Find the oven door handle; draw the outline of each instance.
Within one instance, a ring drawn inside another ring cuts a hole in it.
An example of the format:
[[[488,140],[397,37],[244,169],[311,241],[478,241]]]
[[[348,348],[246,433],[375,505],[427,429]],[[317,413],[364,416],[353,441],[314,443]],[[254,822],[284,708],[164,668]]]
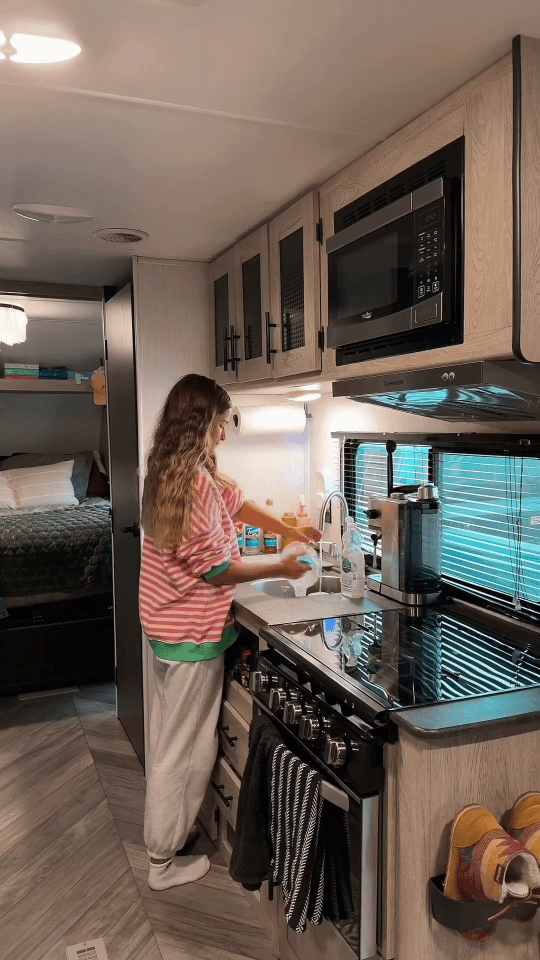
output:
[[[325,781],[322,781],[319,789],[320,795],[334,805],[345,811],[349,811],[349,797],[344,791]]]

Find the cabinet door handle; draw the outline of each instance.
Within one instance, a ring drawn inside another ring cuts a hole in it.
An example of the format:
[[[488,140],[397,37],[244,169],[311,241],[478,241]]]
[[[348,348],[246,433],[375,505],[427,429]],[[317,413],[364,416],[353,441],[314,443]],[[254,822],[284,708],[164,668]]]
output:
[[[237,736],[230,737],[228,734],[229,726],[221,727],[218,726],[218,730],[225,736],[225,738],[231,747],[234,748],[238,739]]]
[[[266,361],[269,365],[272,361],[272,355],[277,353],[277,350],[271,348],[271,328],[274,328],[278,325],[270,322],[270,313],[266,311],[265,315],[266,325]]]
[[[234,325],[230,324],[230,329],[231,353],[231,370],[236,371],[238,370],[238,365],[240,361],[240,358],[236,356],[236,341],[240,340],[240,335],[236,333]]]
[[[232,361],[229,361],[228,342],[229,344],[230,338],[227,332],[227,328],[225,325],[223,328],[223,341],[224,357],[224,361],[223,365],[224,367],[224,371],[227,372],[229,362],[231,362],[231,369],[233,369],[232,365]]]
[[[211,781],[211,785],[220,798],[225,804],[229,808],[234,798],[233,796],[225,796],[223,792],[225,788],[224,789],[224,785],[220,785],[216,784],[212,779]]]

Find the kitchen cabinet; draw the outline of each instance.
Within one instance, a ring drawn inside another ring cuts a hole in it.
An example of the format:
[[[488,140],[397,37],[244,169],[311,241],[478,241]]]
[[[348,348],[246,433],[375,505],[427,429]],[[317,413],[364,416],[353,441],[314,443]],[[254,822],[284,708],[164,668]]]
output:
[[[236,382],[237,378],[238,335],[236,329],[235,271],[233,251],[229,251],[212,263],[209,268],[210,296],[210,304],[213,332],[213,351],[210,363],[213,375],[217,382],[224,385]]]
[[[212,364],[215,379],[223,385],[266,378],[272,371],[272,357],[269,346],[269,278],[268,231],[266,223],[210,265],[211,305],[214,332]]]
[[[214,350],[212,360],[216,380],[222,384],[242,384],[320,372],[322,359],[319,339],[320,329],[320,263],[317,227],[319,217],[317,192],[311,192],[269,223],[263,225],[210,265],[211,302],[214,321]]]
[[[268,228],[266,224],[236,245],[233,251],[235,295],[235,325],[239,359],[236,363],[238,381],[243,382],[264,379],[273,374],[272,355],[270,347],[270,329]]]
[[[339,173],[320,188],[321,212],[325,242],[334,232],[334,212],[461,136],[465,136],[465,221],[464,343],[401,356],[385,357],[337,367],[334,350],[325,350],[323,369],[326,378],[333,379],[411,369],[490,358],[512,358],[513,318],[512,285],[513,233],[512,214],[512,150],[513,116],[512,58],[508,55]],[[321,295],[323,328],[327,325],[328,311],[327,256],[324,245],[321,251]]]
[[[320,244],[317,238],[317,227],[319,220],[319,206],[318,193],[314,190],[269,223],[270,278],[270,313],[272,322],[276,325],[277,336],[273,337],[276,352],[274,358],[274,375],[278,378],[320,371],[322,355],[319,342],[320,322]]]
[[[522,717],[518,723],[509,718],[490,728],[472,724],[467,731],[458,735],[433,739],[419,739],[400,729],[397,750],[396,859],[396,960],[418,960],[425,957],[431,960],[469,960],[474,955],[484,955],[493,960],[537,960],[540,916],[525,924],[503,920],[498,923],[493,937],[483,947],[466,941],[455,932],[441,925],[431,917],[428,882],[430,877],[445,874],[451,825],[455,815],[467,804],[481,804],[491,811],[499,822],[520,794],[540,788],[539,721]]]

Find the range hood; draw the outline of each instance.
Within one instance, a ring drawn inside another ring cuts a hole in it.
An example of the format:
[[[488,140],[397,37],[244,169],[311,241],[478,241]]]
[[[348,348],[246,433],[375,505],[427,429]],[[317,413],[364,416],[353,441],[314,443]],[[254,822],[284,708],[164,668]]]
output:
[[[513,361],[481,361],[415,371],[408,371],[337,381],[332,384],[333,397],[341,397],[447,421],[501,421],[540,420],[540,365]]]

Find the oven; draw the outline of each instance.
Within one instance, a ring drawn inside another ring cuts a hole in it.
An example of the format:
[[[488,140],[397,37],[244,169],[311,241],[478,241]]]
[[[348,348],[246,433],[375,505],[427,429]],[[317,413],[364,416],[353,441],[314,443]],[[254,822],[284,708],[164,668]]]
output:
[[[350,865],[354,912],[350,919],[335,921],[334,925],[359,960],[370,960],[377,955],[377,947],[381,942],[381,859],[382,839],[381,794],[384,782],[383,745],[388,735],[388,726],[361,718],[349,705],[343,692],[320,683],[321,678],[282,646],[273,632],[262,630],[260,637],[270,645],[258,653],[250,680],[251,692],[258,707],[271,717],[288,749],[300,759],[324,776],[323,797],[347,811],[350,842]]]

